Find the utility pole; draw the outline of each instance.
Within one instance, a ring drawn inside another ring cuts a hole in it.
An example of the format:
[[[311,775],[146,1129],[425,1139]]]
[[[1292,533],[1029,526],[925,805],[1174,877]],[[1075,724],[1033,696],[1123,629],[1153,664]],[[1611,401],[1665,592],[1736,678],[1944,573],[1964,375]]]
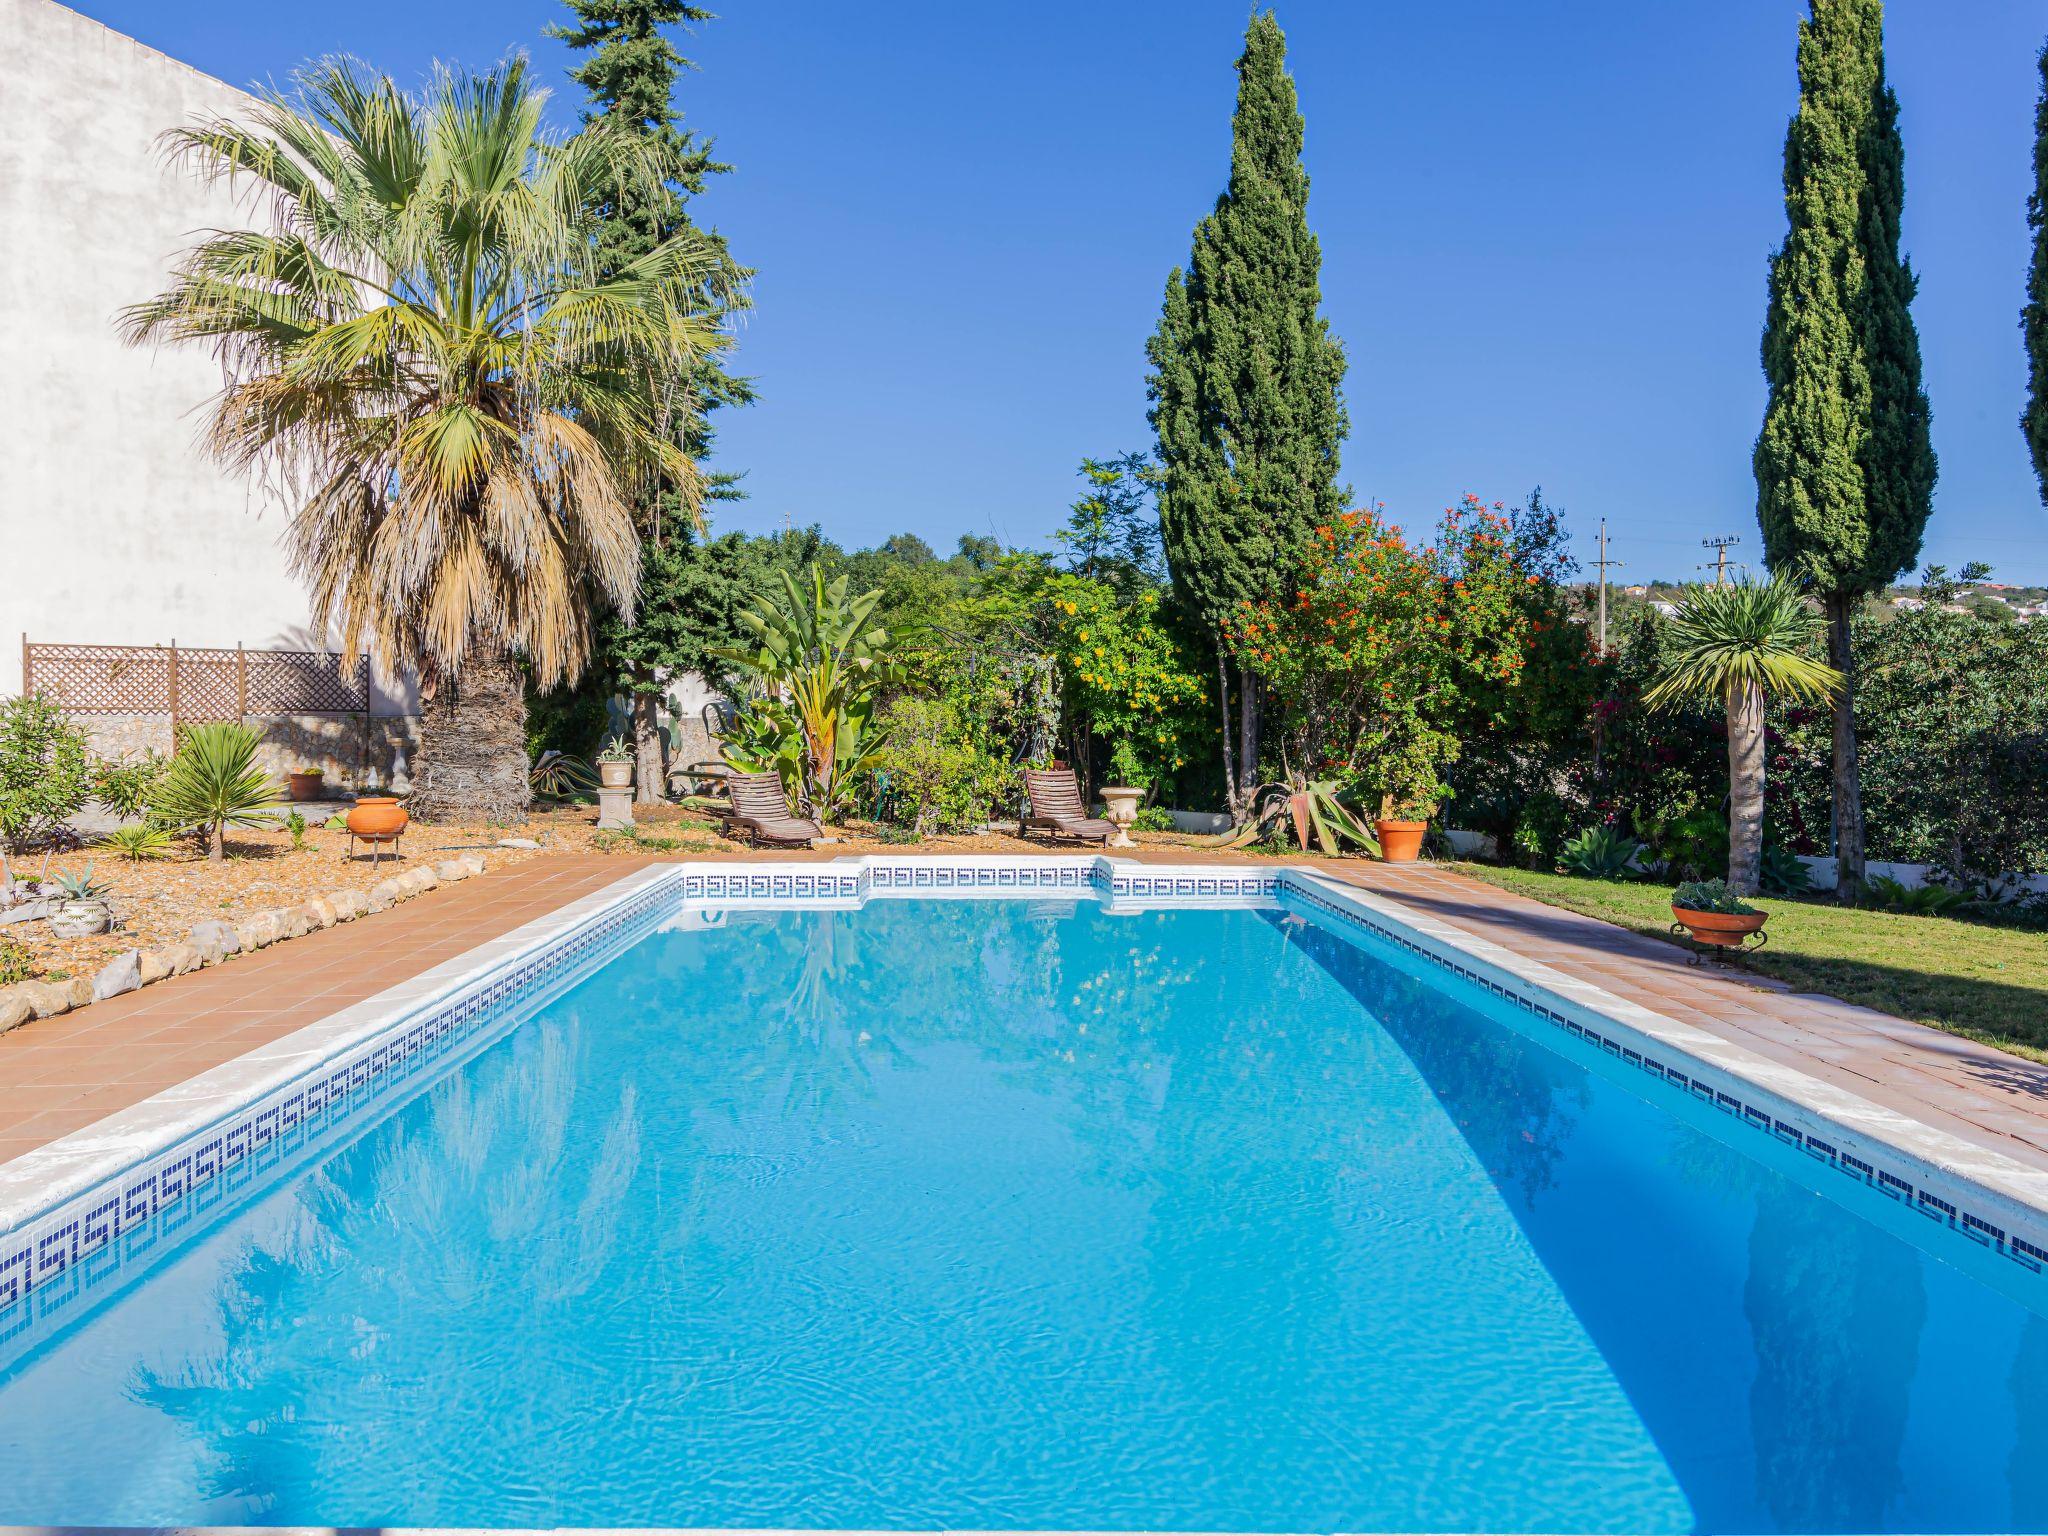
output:
[[[1738,536],[1722,536],[1702,540],[1703,547],[1713,551],[1715,560],[1714,566],[1715,576],[1714,584],[1717,588],[1723,585],[1727,568],[1727,552],[1729,548],[1740,543]],[[1704,565],[1699,569],[1707,569]]]
[[[1599,537],[1599,558],[1593,563],[1598,571],[1598,653],[1603,656],[1607,653],[1607,574],[1610,567],[1620,568],[1625,563],[1609,559],[1607,552],[1606,522],[1604,517],[1600,520]]]

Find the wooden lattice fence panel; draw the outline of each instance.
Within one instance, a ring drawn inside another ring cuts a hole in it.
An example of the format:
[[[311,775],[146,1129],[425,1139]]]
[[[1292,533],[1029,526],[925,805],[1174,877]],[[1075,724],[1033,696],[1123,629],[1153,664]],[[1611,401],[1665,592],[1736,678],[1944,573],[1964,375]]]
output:
[[[244,716],[368,712],[370,692],[367,660],[346,666],[340,656],[322,652],[164,647],[33,644],[23,639],[23,692],[46,692],[69,714],[167,715],[180,722],[237,719]]]

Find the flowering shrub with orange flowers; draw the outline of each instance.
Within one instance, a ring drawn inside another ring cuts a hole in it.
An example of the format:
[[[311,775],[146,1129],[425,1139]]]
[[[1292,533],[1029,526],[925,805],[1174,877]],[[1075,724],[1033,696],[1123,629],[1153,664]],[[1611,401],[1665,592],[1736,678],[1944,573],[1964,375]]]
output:
[[[1261,678],[1277,704],[1283,765],[1291,782],[1334,779],[1377,805],[1382,816],[1427,817],[1447,794],[1442,773],[1460,752],[1459,723],[1470,718],[1473,700],[1516,687],[1533,642],[1524,589],[1539,580],[1515,561],[1509,518],[1469,496],[1446,512],[1432,543],[1410,542],[1378,507],[1350,512],[1314,532],[1290,599],[1241,605],[1225,629],[1225,640],[1241,663]]]

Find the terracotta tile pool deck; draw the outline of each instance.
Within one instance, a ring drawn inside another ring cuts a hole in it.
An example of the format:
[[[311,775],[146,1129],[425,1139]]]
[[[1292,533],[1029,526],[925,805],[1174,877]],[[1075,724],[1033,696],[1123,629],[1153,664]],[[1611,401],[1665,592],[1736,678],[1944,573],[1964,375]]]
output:
[[[14,1158],[417,974],[660,860],[599,855],[545,857],[426,894],[400,907],[62,1016],[28,1023],[0,1037],[0,1163]],[[1524,898],[1437,866],[1318,860],[1301,862],[1684,1023],[1698,1027],[2035,1167],[2048,1168],[2048,1066],[1830,998],[1795,993],[1746,973],[1695,967],[1673,946]],[[1156,863],[1246,862],[1184,848],[1135,849],[1129,856]],[[733,853],[734,858],[828,858],[830,850],[812,854]]]

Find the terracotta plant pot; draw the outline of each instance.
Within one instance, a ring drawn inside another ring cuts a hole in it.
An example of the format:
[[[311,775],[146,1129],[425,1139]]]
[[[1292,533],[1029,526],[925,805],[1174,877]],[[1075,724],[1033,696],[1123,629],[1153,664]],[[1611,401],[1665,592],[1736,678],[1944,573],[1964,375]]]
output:
[[[1673,916],[1686,928],[1695,942],[1722,947],[1740,947],[1748,936],[1763,928],[1767,914],[1761,912],[1743,915],[1702,912],[1673,905]]]
[[[1428,824],[1427,820],[1408,820],[1380,819],[1374,825],[1380,844],[1382,859],[1388,862],[1408,862],[1418,859]]]
[[[359,838],[382,838],[395,836],[403,832],[409,823],[409,812],[395,797],[379,795],[359,798],[347,813],[346,824],[349,831]]]
[[[601,784],[607,788],[621,788],[630,787],[633,781],[634,764],[629,761],[601,761],[598,765],[601,777]]]
[[[309,801],[321,798],[324,791],[324,770],[319,770],[289,772],[288,777],[289,798],[293,801]]]

